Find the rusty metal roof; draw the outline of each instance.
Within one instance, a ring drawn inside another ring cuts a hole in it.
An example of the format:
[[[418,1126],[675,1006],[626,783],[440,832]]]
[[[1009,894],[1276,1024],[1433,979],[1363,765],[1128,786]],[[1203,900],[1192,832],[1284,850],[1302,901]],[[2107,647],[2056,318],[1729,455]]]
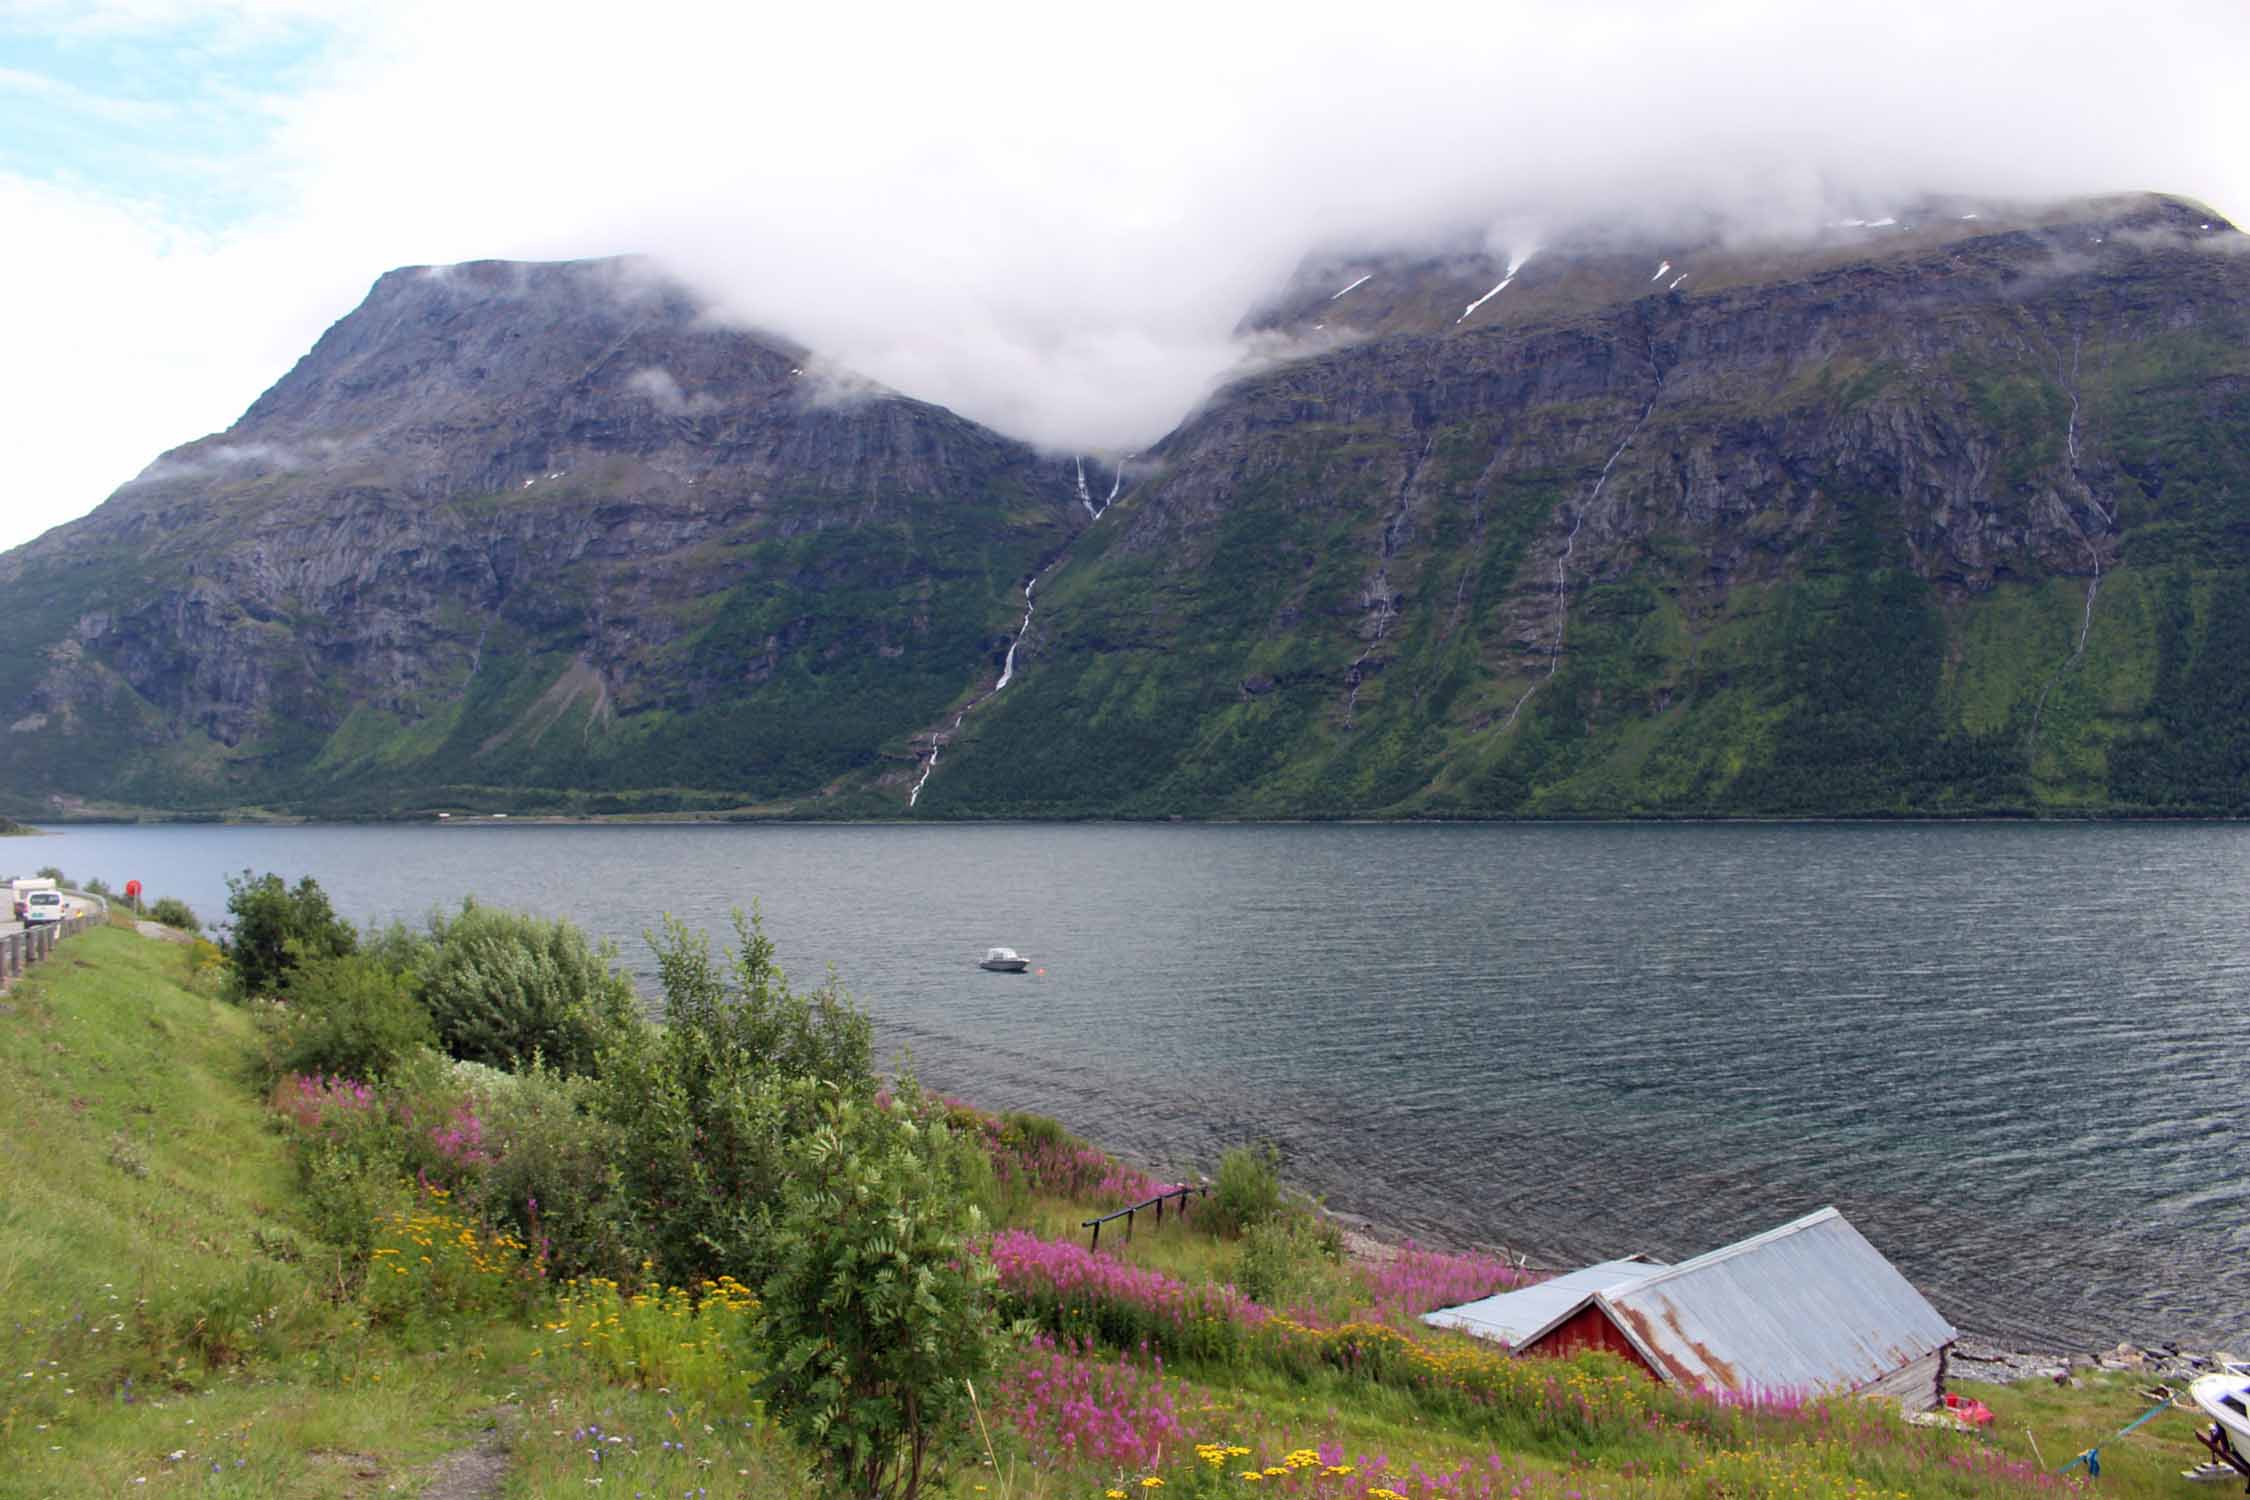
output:
[[[1832,1206],[1805,1217],[1618,1287],[1591,1291],[1557,1313],[1517,1345],[1528,1346],[1590,1302],[1597,1304],[1658,1372],[1677,1384],[1743,1391],[1847,1392],[1860,1389],[1955,1341],[1958,1331]]]
[[[1637,1281],[1666,1268],[1666,1263],[1635,1255],[1576,1270],[1526,1287],[1424,1314],[1421,1320],[1429,1326],[1453,1329],[1518,1347],[1558,1318],[1582,1306],[1590,1294]]]

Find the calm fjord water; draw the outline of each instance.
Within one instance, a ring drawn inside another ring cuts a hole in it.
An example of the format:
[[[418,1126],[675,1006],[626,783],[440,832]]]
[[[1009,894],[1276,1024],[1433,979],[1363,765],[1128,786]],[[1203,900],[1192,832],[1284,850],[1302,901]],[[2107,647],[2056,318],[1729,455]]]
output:
[[[1834,1201],[1962,1327],[2040,1348],[2168,1337],[2250,1351],[2250,1162],[2245,1156],[2244,983],[2250,960],[2250,829],[2230,826],[1379,826],[563,827],[486,825],[346,828],[89,827],[7,847],[8,857],[184,897],[208,919],[224,912],[223,875],[246,867],[316,876],[350,918],[414,918],[463,896],[569,917],[618,943],[651,991],[643,933],[666,911],[721,934],[729,907],[757,899],[794,981],[815,982],[827,963],[875,1017],[883,1056],[908,1048],[924,1081],[989,1107],[1038,1109],[1159,1170],[1209,1166],[1228,1143],[1275,1140],[1292,1179],[1379,1223],[1441,1243],[1501,1242],[1553,1261],[1633,1252],[1683,1257]],[[992,976],[972,965],[995,942],[1019,947],[1045,974]]]

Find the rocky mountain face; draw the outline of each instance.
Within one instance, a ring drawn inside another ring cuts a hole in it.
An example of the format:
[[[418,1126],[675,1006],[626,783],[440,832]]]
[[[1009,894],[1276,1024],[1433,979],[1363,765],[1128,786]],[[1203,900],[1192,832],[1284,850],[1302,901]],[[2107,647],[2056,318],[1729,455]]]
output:
[[[0,778],[24,812],[87,803],[391,813],[449,805],[599,811],[760,809],[939,816],[1830,814],[2236,811],[2250,804],[2250,697],[2235,686],[2250,631],[2250,243],[2193,204],[2139,197],[2026,213],[1941,204],[1783,248],[1583,242],[1314,264],[1245,325],[1281,358],[1230,386],[1124,474],[1041,456],[943,411],[856,383],[785,342],[709,325],[684,293],[630,262],[393,272],[230,432],[172,452],[92,515],[0,559],[0,601],[28,646],[0,664]]]
[[[1777,251],[1652,246],[1328,265],[1253,321],[1317,349],[1237,385],[1164,442],[1152,473],[1041,582],[1023,690],[993,708],[924,797],[928,811],[1302,814],[1856,814],[2231,810],[2250,804],[2238,662],[2250,641],[2250,259],[2242,236],[2194,205],[2142,197],[2031,215],[1949,212],[1931,223],[1838,225],[1820,245]]]
[[[821,795],[849,773],[914,767],[905,727],[935,720],[963,683],[1005,652],[1019,583],[1087,522],[1066,469],[954,415],[828,370],[790,343],[721,328],[646,266],[615,261],[532,266],[494,263],[392,272],[229,432],[171,451],[94,513],[0,559],[0,602],[34,648],[0,664],[0,762],[17,792],[183,810],[259,805],[351,812],[498,802],[606,810],[715,806]]]

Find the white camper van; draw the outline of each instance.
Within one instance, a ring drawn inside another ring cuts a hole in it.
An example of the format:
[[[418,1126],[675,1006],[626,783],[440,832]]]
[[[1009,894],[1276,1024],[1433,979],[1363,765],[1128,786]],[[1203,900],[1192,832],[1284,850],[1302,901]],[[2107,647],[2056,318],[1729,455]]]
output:
[[[12,916],[15,920],[28,923],[34,920],[56,920],[62,915],[62,904],[56,880],[44,877],[21,877],[10,882]],[[43,892],[54,897],[54,901],[40,903],[43,912],[53,914],[35,919],[30,914],[31,896]]]

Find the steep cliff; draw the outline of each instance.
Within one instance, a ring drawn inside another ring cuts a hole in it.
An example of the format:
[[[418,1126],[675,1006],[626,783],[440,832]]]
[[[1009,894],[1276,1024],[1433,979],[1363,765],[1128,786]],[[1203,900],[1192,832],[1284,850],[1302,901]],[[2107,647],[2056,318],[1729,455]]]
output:
[[[23,812],[92,801],[192,811],[247,806],[380,814],[457,805],[586,811],[750,808],[912,816],[1925,814],[2250,811],[2250,696],[2236,686],[2250,627],[2250,243],[2194,204],[2142,196],[2032,211],[1946,203],[1787,245],[1647,244],[1592,233],[1545,247],[1316,262],[1244,328],[1280,358],[1222,391],[1124,476],[1038,455],[940,409],[865,386],[784,341],[710,325],[682,291],[630,262],[393,272],[228,433],[173,451],[91,516],[0,559],[0,599],[25,647],[0,664],[0,779]]]
[[[2140,197],[2016,215],[1932,205],[1928,223],[1838,224],[1822,243],[1786,250],[1597,245],[1512,255],[1329,263],[1255,322],[1330,347],[1239,383],[1164,443],[1151,474],[1043,580],[1022,689],[981,718],[922,803],[928,813],[1517,814],[1862,814],[2245,809],[2249,729],[2235,664],[2250,641],[2250,260],[2243,237],[2192,204]]]

